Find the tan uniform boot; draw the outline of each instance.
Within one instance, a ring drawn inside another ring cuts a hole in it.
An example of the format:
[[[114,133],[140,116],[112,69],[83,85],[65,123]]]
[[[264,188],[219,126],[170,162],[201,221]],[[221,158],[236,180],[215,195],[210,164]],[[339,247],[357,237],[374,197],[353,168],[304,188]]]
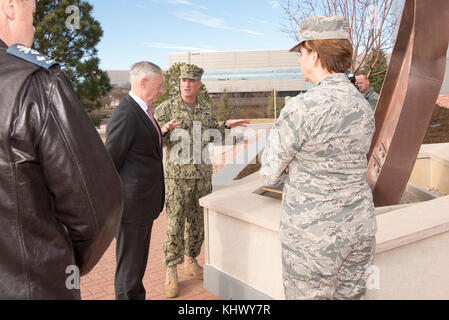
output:
[[[179,292],[178,278],[177,273],[177,265],[173,265],[168,267],[167,266],[166,274],[165,287],[165,291],[166,297],[170,298],[174,298],[178,296]]]
[[[184,270],[187,275],[189,275],[193,276],[197,279],[203,280],[203,268],[199,266],[195,258],[187,257],[186,257],[184,265]]]

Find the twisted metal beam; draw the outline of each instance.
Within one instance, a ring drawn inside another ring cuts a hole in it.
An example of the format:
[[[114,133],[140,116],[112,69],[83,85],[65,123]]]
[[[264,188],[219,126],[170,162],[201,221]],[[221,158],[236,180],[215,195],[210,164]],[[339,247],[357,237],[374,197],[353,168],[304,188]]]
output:
[[[422,142],[427,130],[441,87],[444,75],[449,37],[449,0],[406,0],[396,42],[392,54],[390,63],[375,113],[376,129],[368,156],[368,162],[367,181],[372,190],[375,205],[380,206],[398,204],[405,189],[413,168]]]

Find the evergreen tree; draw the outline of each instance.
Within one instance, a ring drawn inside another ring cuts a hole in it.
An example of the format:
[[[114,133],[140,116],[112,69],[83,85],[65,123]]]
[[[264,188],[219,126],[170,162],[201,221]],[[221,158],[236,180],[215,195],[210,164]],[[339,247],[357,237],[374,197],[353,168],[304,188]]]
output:
[[[274,118],[274,91],[272,91],[268,98],[267,104],[266,115],[267,113],[267,118]],[[280,112],[284,105],[282,103],[280,97],[276,96],[276,114],[277,114],[276,118],[278,118],[280,114]]]
[[[52,58],[60,63],[64,72],[69,76],[78,97],[85,109],[89,112],[100,107],[99,99],[107,94],[111,89],[110,80],[106,72],[100,70],[96,46],[99,42],[103,34],[100,23],[91,16],[92,5],[84,0],[41,0],[36,3],[35,26],[36,30],[34,44],[36,50]]]
[[[157,101],[153,104],[153,108],[155,108],[161,104],[164,101],[170,98],[179,94],[179,79],[181,72],[180,70],[181,66],[187,64],[183,62],[181,63],[176,63],[171,66],[164,74],[164,89],[162,94],[158,97]],[[206,100],[206,101],[210,103],[213,101],[210,97],[204,84],[202,84],[198,91],[197,96],[202,98]]]
[[[367,62],[362,69],[363,71],[367,73],[370,82],[370,86],[374,88],[377,93],[380,93],[386,74],[388,67],[387,57],[383,51],[380,52],[376,60],[377,53],[372,52],[368,57]]]
[[[218,120],[223,121],[225,121],[231,118],[232,114],[232,107],[229,101],[226,90],[225,90],[221,98],[217,112]]]

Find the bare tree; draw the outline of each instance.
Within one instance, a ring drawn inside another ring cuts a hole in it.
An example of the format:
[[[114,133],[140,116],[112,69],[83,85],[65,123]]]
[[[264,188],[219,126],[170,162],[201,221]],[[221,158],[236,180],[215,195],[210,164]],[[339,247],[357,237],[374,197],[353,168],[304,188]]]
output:
[[[350,36],[349,40],[353,46],[354,52],[351,68],[351,72],[356,72],[368,62],[368,57],[372,54],[369,64],[368,73],[375,67],[382,52],[391,52],[396,37],[398,24],[403,1],[393,0],[277,0],[288,18],[288,23],[283,27],[283,31],[293,36],[295,40],[298,40],[297,31],[299,23],[306,17],[320,15],[341,15],[345,17],[348,24]]]

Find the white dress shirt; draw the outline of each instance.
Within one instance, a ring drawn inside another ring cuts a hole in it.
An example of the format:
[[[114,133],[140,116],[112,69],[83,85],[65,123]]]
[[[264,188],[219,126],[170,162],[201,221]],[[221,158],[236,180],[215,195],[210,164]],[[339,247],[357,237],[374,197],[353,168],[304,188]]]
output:
[[[129,94],[133,99],[142,109],[149,118],[149,116],[147,112],[148,107],[146,103],[139,97],[131,91],[129,91]]]

